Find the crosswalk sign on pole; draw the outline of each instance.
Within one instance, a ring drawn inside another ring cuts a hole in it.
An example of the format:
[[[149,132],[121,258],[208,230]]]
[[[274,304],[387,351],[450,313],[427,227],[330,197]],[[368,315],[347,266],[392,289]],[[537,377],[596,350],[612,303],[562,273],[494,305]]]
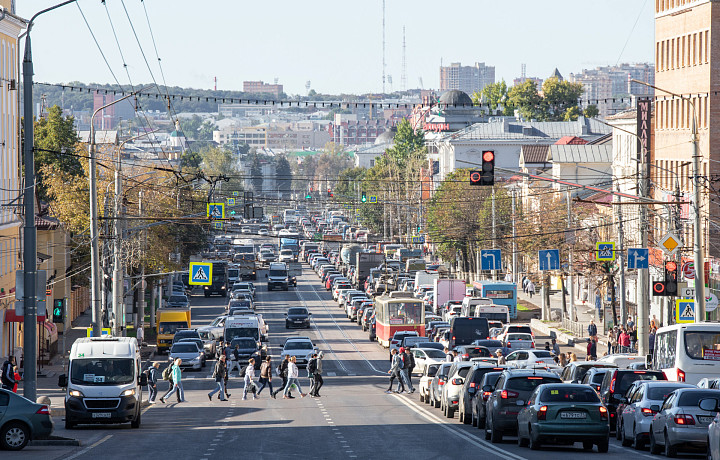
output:
[[[694,300],[690,299],[676,299],[676,323],[695,323],[695,311]]]
[[[194,285],[208,285],[212,284],[212,263],[191,262],[189,269],[189,275],[190,277],[189,284]]]
[[[611,261],[615,260],[615,242],[596,242],[596,261]]]
[[[234,206],[235,204],[235,198],[228,198],[227,201],[228,201],[228,205],[230,206]]]
[[[225,207],[224,203],[207,203],[207,218],[225,219]]]

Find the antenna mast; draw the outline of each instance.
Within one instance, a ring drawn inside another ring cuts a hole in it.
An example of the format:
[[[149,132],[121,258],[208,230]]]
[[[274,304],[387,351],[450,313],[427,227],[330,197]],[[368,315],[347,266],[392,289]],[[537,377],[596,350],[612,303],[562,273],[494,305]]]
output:
[[[407,77],[406,54],[406,47],[405,30],[405,26],[403,26],[403,37],[402,58],[401,81],[401,86],[403,91],[407,91]]]
[[[386,91],[385,82],[386,84],[386,69],[385,40],[385,0],[383,0],[382,3],[382,91],[384,95]]]

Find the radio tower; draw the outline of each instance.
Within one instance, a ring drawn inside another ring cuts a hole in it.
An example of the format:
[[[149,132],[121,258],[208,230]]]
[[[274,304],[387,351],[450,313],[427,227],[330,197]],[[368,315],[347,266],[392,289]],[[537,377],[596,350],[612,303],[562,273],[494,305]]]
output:
[[[405,30],[405,26],[403,26],[403,43],[402,47],[401,78],[401,86],[403,91],[407,91],[407,80],[406,57],[406,49]]]
[[[385,43],[385,0],[383,0],[382,3],[382,91],[385,95],[386,87],[385,89],[386,77],[386,66]]]

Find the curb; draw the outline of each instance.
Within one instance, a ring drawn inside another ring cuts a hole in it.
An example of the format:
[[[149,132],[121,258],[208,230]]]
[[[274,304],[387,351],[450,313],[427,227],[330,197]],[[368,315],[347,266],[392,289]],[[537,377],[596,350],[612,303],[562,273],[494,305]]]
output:
[[[51,438],[45,439],[33,440],[29,442],[29,445],[34,446],[80,446],[81,444],[79,440],[75,439],[53,436],[49,437]]]

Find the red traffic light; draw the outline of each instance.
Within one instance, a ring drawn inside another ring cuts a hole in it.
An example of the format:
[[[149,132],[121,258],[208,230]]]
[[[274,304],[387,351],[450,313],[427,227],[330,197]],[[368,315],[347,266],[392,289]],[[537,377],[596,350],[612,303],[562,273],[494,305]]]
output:
[[[677,270],[677,263],[674,261],[666,261],[665,265],[665,269],[670,272],[673,272]]]
[[[473,185],[479,185],[481,181],[482,175],[483,174],[479,171],[471,171],[470,174],[470,184]]]
[[[658,296],[663,296],[667,295],[666,290],[666,283],[663,281],[655,281],[652,283],[652,287],[653,295]]]
[[[484,151],[483,154],[482,159],[487,162],[492,162],[494,159],[494,151]]]

